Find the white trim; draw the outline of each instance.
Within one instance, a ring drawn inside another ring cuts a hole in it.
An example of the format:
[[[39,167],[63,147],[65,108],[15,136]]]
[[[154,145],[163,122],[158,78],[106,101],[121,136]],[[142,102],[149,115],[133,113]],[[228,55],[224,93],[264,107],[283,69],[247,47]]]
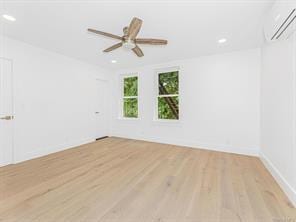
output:
[[[269,171],[280,186],[289,199],[295,208],[296,206],[296,191],[288,182],[282,175],[280,172],[270,160],[261,152],[260,154],[260,158],[263,163],[268,170]]]
[[[1,56],[0,55],[0,59],[2,59],[6,61],[10,62],[11,72],[11,104],[12,102],[11,107],[12,105],[11,115],[14,117],[12,118],[14,119],[10,120],[12,124],[12,142],[11,146],[12,151],[11,158],[8,164],[13,164],[15,160],[15,117],[16,119],[15,110],[15,83],[14,66],[14,61],[13,59]]]
[[[153,123],[166,123],[172,125],[180,125],[181,123],[182,122],[178,119],[153,119]]]
[[[128,121],[138,121],[142,119],[138,117],[137,117],[118,117],[117,120]]]
[[[292,149],[292,163],[294,163],[294,172],[296,172],[296,38],[296,33],[294,33],[293,46],[294,50],[293,57],[294,57],[293,61],[295,61],[294,63],[293,72],[294,73],[293,76],[294,79],[293,84],[293,94],[294,98],[293,109],[294,110],[293,121],[294,122],[293,127],[294,136],[293,141],[293,145],[294,149]],[[296,185],[296,175],[295,178],[294,182]],[[296,24],[294,24],[294,25],[296,29]],[[296,206],[296,200],[295,202],[295,208]]]
[[[179,97],[179,94],[167,94],[165,95],[160,95],[156,96],[159,98],[168,97]]]
[[[124,134],[112,133],[112,135],[110,136],[138,140],[166,144],[180,146],[187,147],[195,149],[199,149],[206,150],[221,152],[231,153],[243,155],[253,156],[257,157],[259,156],[258,152],[258,148],[254,147],[241,147],[218,144],[206,143],[198,141],[179,140],[174,138],[167,138],[167,139],[143,136],[131,136],[128,134]]]
[[[155,69],[155,72],[158,73],[164,73],[169,72],[180,71],[180,66],[170,66],[172,67],[159,68]]]
[[[138,72],[131,72],[129,73],[121,74],[119,75],[120,79],[131,77],[139,76]]]
[[[129,99],[138,98],[138,96],[124,96],[121,98],[125,99]]]
[[[13,126],[12,135],[12,158],[11,160],[13,164],[15,160],[15,129],[16,131],[15,124],[15,120],[16,116],[15,109],[16,111],[15,94],[15,86],[16,82],[15,80],[14,65],[14,61],[15,60],[11,59],[11,66],[12,84],[12,110],[13,118],[12,122]]]
[[[34,150],[31,151],[21,156],[19,156],[14,160],[14,164],[29,160],[44,156],[54,153],[69,149],[78,147],[79,146],[90,143],[95,141],[95,139],[93,138],[83,138],[85,139],[76,140],[69,142],[56,145],[47,147],[43,147],[42,149]]]

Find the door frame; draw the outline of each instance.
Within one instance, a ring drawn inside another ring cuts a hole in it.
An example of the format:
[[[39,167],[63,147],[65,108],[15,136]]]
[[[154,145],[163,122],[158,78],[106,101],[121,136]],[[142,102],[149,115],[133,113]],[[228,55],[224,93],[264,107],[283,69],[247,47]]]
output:
[[[111,115],[110,118],[107,116],[108,118],[106,122],[107,124],[107,130],[106,135],[100,138],[96,138],[98,137],[96,136],[95,140],[106,138],[110,136],[110,129],[111,119]],[[103,82],[105,85],[105,89],[108,94],[108,90],[109,80],[99,77],[98,77],[96,78],[95,79],[96,83],[96,87],[97,87],[97,83],[99,82]],[[106,114],[104,115],[106,115],[108,110],[110,109],[111,112],[111,103],[109,104],[106,100],[105,102],[105,107],[106,111],[105,109]],[[106,94],[105,97],[106,99]],[[96,130],[95,133],[97,132]]]
[[[12,122],[12,138],[11,151],[12,155],[11,156],[11,160],[9,164],[15,164],[15,82],[13,66],[13,62],[14,62],[12,58],[8,58],[6,57],[0,56],[0,59],[5,60],[10,62],[11,70],[11,81],[12,79],[11,90],[12,91],[11,93],[12,113],[13,119],[11,120]]]

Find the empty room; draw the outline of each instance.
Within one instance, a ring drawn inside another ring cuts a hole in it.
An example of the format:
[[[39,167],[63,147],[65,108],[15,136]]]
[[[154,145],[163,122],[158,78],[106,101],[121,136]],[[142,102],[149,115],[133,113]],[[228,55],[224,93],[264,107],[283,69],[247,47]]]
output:
[[[296,222],[296,0],[115,0],[54,0],[0,0],[0,222]]]

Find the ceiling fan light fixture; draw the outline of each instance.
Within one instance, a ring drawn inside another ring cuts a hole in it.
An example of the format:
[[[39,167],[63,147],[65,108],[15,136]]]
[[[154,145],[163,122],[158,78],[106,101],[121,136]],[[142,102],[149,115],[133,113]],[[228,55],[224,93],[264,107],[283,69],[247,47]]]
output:
[[[158,45],[165,45],[167,44],[167,40],[160,39],[146,38],[137,38],[137,34],[138,34],[141,28],[142,24],[142,20],[138,18],[134,17],[131,22],[130,25],[123,28],[124,35],[120,36],[105,32],[89,28],[87,30],[90,32],[101,35],[116,39],[121,41],[116,44],[103,50],[103,52],[110,52],[121,47],[122,47],[127,50],[131,50],[139,57],[143,57],[144,53],[143,52],[139,46],[139,44]]]
[[[123,43],[124,48],[128,49],[132,49],[136,47],[136,43],[135,45],[134,41],[128,40]]]

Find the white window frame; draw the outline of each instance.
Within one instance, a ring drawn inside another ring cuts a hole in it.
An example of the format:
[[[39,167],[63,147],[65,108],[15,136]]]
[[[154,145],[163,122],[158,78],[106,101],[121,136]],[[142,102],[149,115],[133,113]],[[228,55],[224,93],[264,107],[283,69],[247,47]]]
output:
[[[139,120],[140,115],[139,108],[139,77],[138,73],[132,73],[130,74],[126,74],[120,75],[120,82],[119,80],[120,85],[119,90],[120,88],[120,94],[119,111],[120,109],[119,115],[119,119],[128,120]],[[125,117],[124,114],[124,99],[128,99],[131,98],[137,98],[137,104],[138,116],[136,117]],[[129,78],[132,77],[137,77],[137,96],[124,96],[124,80],[125,78]]]
[[[180,111],[180,67],[176,66],[173,66],[175,67],[171,67],[158,69],[155,70],[155,81],[154,79],[155,84],[154,85],[155,97],[154,102],[155,100],[154,107],[154,116],[153,120],[156,122],[173,123],[180,123],[181,118]],[[179,98],[179,102],[178,106],[179,108],[178,119],[159,119],[158,116],[158,98],[167,97],[175,97],[178,96]],[[178,94],[163,95],[159,95],[159,85],[158,81],[159,75],[160,73],[173,72],[175,71],[178,71]]]

